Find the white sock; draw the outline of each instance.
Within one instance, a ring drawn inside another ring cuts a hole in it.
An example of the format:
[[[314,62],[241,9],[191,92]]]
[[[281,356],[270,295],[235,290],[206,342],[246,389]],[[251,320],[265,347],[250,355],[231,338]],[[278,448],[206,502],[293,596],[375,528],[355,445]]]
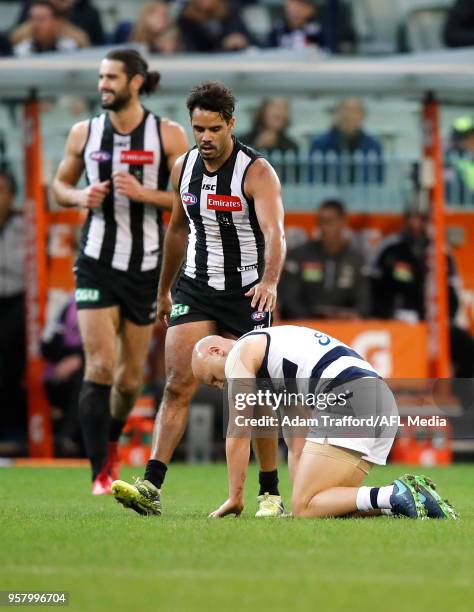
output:
[[[357,509],[362,512],[366,512],[373,509],[370,498],[370,492],[372,488],[367,486],[363,486],[358,489],[357,493],[356,502]]]
[[[390,485],[388,486],[380,487],[378,492],[377,499],[377,504],[380,509],[391,509],[390,498],[393,493],[394,485]]]
[[[381,513],[382,515],[393,516],[393,513],[391,509],[381,509]]]

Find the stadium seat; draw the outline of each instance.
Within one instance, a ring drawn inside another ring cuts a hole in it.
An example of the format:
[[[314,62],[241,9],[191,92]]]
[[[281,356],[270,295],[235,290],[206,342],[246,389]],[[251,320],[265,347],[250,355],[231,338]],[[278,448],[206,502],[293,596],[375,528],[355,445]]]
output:
[[[399,21],[399,0],[358,0],[352,3],[352,7],[355,25],[358,32],[359,44],[359,51],[364,54],[386,54],[395,52],[396,48],[396,41],[397,29]]]
[[[249,30],[259,42],[264,44],[271,29],[272,23],[269,11],[266,6],[256,5],[244,7],[242,12],[242,16],[245,23]]]
[[[441,49],[445,47],[442,35],[442,31],[448,11],[449,5],[445,0],[420,0],[415,2],[408,2],[402,17],[400,27],[400,46],[402,51],[408,51],[412,52],[421,51],[427,51]]]

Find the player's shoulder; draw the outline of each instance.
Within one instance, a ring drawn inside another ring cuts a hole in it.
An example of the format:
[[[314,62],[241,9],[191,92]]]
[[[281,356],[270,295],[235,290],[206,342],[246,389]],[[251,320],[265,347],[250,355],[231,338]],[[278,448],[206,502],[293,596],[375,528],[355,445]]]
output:
[[[185,167],[186,161],[189,155],[196,147],[193,148],[185,152],[178,156],[173,165],[171,172],[171,179],[174,186],[177,187]]]
[[[83,137],[87,137],[92,119],[85,119],[87,120],[82,120],[73,124],[70,130],[70,135],[79,138]]]
[[[241,353],[243,350],[244,354],[252,355],[256,348],[260,346],[264,347],[267,345],[270,335],[271,328],[264,330],[252,331],[239,338],[235,346],[239,345]]]
[[[274,180],[277,176],[275,171],[271,164],[263,157],[257,157],[249,166],[246,175],[246,184],[253,181],[259,181]]]
[[[253,377],[256,373],[264,356],[267,343],[267,336],[263,334],[256,334],[251,332],[238,339],[230,351],[226,360],[225,373],[226,378],[246,378],[249,376]]]
[[[166,134],[174,135],[178,134],[182,135],[186,135],[186,132],[183,126],[179,123],[168,118],[155,115],[155,116],[159,121],[161,130],[163,135]]]
[[[70,130],[68,140],[68,146],[70,151],[77,155],[81,155],[85,148],[88,141],[91,128],[92,119],[88,119],[77,122],[73,125]]]
[[[251,161],[254,161],[258,159],[263,159],[263,155],[257,150],[245,144],[241,141],[235,138],[235,144],[238,150],[243,152],[246,156],[250,158]]]

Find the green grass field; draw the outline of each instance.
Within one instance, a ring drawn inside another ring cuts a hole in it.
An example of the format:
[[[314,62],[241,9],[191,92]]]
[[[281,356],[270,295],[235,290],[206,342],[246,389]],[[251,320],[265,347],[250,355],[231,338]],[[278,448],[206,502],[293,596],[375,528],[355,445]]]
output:
[[[381,518],[360,520],[255,520],[256,469],[252,468],[248,481],[245,513],[240,519],[228,518],[216,521],[205,518],[226,496],[225,465],[199,466],[171,465],[163,495],[164,515],[145,519],[115,503],[111,497],[93,498],[89,492],[88,472],[81,468],[6,468],[0,470],[0,590],[67,590],[70,594],[69,610],[91,611],[100,610],[199,610],[205,612],[212,610],[312,610],[316,611],[351,610],[403,611],[408,610],[472,610],[474,598],[474,506],[473,502],[474,466],[462,465],[444,469],[422,469],[437,481],[442,492],[454,503],[461,515],[460,521],[416,521]],[[407,469],[390,466],[374,470],[369,479],[371,484],[386,484]],[[281,469],[282,491],[289,502],[289,487],[285,469]],[[128,470],[122,476],[141,475],[142,469]]]

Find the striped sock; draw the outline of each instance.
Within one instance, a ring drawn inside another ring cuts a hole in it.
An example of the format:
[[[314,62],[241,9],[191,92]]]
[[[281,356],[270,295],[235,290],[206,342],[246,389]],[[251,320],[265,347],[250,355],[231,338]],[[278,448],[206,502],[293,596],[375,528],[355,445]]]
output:
[[[390,510],[391,507],[390,502],[390,497],[393,492],[393,485],[381,487],[371,487],[363,486],[358,489],[356,501],[357,509],[362,512],[367,512],[376,509],[385,509]]]

